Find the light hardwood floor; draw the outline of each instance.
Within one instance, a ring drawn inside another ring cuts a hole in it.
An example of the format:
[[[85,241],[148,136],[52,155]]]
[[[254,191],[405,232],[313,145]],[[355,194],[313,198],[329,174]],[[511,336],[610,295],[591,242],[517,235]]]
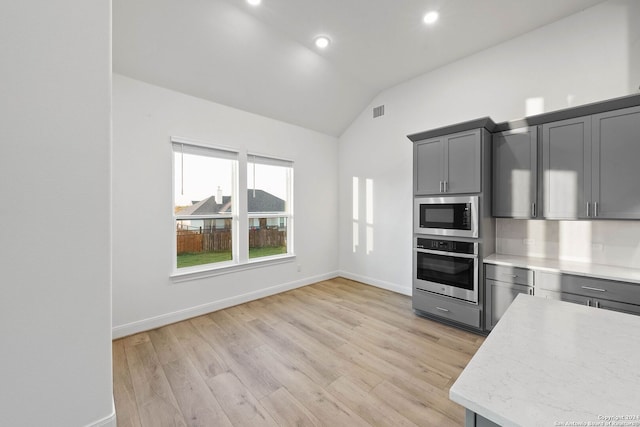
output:
[[[464,409],[448,399],[449,388],[483,341],[481,337],[416,316],[412,311],[409,297],[341,278],[337,278],[212,313],[113,342],[114,393],[118,426],[252,426],[443,426],[464,424]]]

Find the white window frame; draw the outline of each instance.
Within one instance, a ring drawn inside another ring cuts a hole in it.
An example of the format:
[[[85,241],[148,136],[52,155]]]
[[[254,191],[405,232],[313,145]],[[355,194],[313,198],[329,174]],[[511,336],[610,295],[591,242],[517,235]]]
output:
[[[189,146],[198,149],[211,150],[211,153],[220,152],[235,156],[232,185],[232,215],[177,215],[174,211],[171,216],[172,244],[172,266],[170,276],[175,284],[176,283],[258,267],[295,261],[295,254],[293,248],[293,180],[294,164],[292,160],[283,159],[275,156],[259,154],[252,154],[232,148],[183,137],[173,136],[169,139],[171,143],[171,164],[172,212],[175,206],[175,173],[174,154],[176,146]],[[177,245],[176,224],[179,219],[227,219],[232,218],[232,260],[183,268],[177,269]],[[248,214],[248,204],[247,197],[248,191],[247,174],[248,160],[249,156],[253,156],[278,162],[282,165],[286,164],[290,167],[288,175],[286,209],[286,213]],[[249,217],[287,217],[287,253],[279,255],[249,259]]]
[[[292,160],[256,153],[248,153],[247,158],[247,172],[249,163],[270,165],[284,167],[288,168],[286,179],[287,179],[286,185],[287,191],[285,203],[285,211],[274,213],[249,213],[247,207],[247,215],[248,219],[261,218],[279,218],[283,217],[287,218],[287,253],[285,254],[249,259],[250,263],[290,256],[294,256],[294,241],[293,237],[294,233],[293,191],[294,181],[294,163]],[[255,168],[253,175],[254,183],[247,183],[247,195],[251,188],[255,188]],[[247,222],[247,233],[248,231],[248,220]],[[248,235],[247,237],[247,248],[248,246]]]

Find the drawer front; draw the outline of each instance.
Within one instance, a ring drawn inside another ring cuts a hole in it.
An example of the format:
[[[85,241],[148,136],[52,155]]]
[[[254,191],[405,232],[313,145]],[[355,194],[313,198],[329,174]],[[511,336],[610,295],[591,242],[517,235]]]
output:
[[[625,313],[629,314],[640,315],[640,305],[630,304],[599,299],[598,298],[595,302],[596,307],[603,309]]]
[[[417,289],[413,289],[412,305],[414,309],[446,319],[468,325],[477,328],[481,328],[481,309],[477,306],[464,303],[459,303],[453,300],[448,300]]]
[[[535,296],[550,299],[563,301],[578,304],[580,305],[595,306],[593,298],[585,296],[566,293],[536,288],[535,291]]]
[[[537,274],[537,287],[548,290],[559,292],[567,292],[596,298],[623,302],[640,305],[640,285],[625,282],[613,281],[574,275],[563,275],[543,272]]]
[[[485,274],[486,278],[499,281],[530,286],[534,286],[534,271],[524,268],[499,265],[489,264],[485,264]]]

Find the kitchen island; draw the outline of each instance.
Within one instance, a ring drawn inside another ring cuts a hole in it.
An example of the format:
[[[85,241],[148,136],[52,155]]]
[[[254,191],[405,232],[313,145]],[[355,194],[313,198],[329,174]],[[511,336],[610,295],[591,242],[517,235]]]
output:
[[[567,425],[602,426],[640,426],[640,317],[522,294],[517,297],[451,388],[450,399],[467,408],[467,426],[563,426]]]

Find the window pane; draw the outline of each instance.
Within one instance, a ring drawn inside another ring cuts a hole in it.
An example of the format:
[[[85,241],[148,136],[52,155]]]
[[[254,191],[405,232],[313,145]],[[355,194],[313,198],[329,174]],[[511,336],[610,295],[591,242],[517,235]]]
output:
[[[229,261],[233,259],[232,243],[233,207],[232,198],[235,172],[237,160],[233,158],[232,153],[174,143],[174,214],[180,217],[176,221],[176,257],[178,269],[188,267]]]
[[[254,258],[280,255],[289,253],[288,243],[288,226],[291,215],[290,196],[292,192],[292,162],[249,155],[247,174],[249,226],[249,258]],[[262,216],[255,214],[272,214]],[[284,214],[277,216],[273,213]]]
[[[268,165],[253,162],[249,160],[247,173],[248,181],[248,213],[262,213],[285,212],[289,212],[288,199],[291,167],[287,167]]]
[[[189,267],[199,265],[215,263],[232,260],[232,218],[213,218],[211,219],[183,220],[176,220],[177,260],[177,268]]]
[[[234,160],[225,159],[182,152],[180,146],[176,146],[174,153],[174,168],[175,172],[174,181],[174,212],[178,215],[208,215],[224,213],[232,214],[232,193]]]
[[[273,217],[263,218],[257,217],[255,218],[249,218],[249,258],[279,255],[287,253],[287,229],[288,217]]]

